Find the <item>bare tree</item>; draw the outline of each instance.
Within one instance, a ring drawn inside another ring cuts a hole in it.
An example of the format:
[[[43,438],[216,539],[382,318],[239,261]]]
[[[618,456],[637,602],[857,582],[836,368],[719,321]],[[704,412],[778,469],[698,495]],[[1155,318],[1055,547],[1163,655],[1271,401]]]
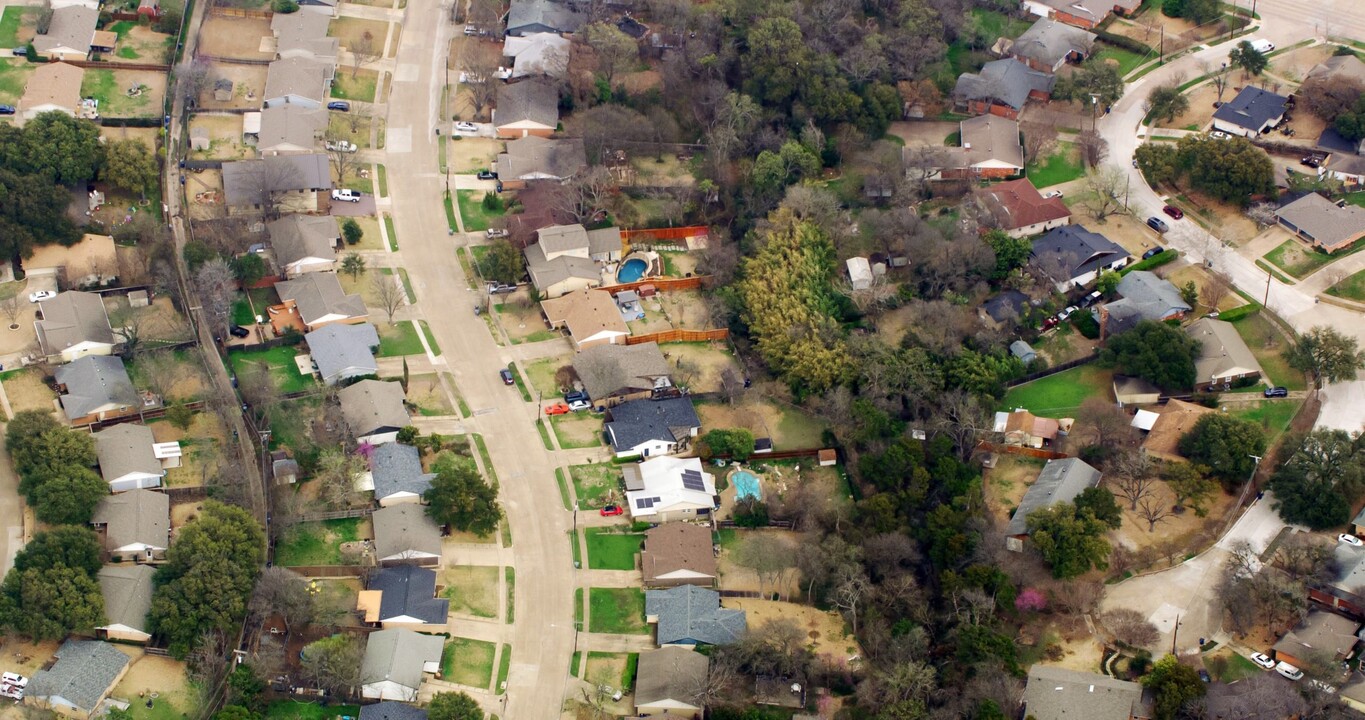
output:
[[[367,135],[370,128],[373,115],[373,105],[366,103],[353,103],[350,112],[345,114],[346,122],[350,130],[353,135],[360,132],[361,127],[366,128]]]
[[[1104,613],[1100,619],[1104,627],[1120,642],[1138,649],[1147,649],[1158,640],[1160,636],[1158,629],[1139,612],[1129,608],[1121,608]]]
[[[551,202],[555,209],[573,218],[575,222],[585,224],[591,222],[596,215],[604,210],[616,185],[615,181],[608,169],[601,167],[592,167],[559,186],[555,190]]]
[[[473,105],[475,118],[482,116],[484,109],[492,105],[502,83],[495,80],[499,65],[498,59],[489,53],[474,52],[463,64],[469,101]]]
[[[1097,397],[1090,397],[1085,400],[1077,410],[1076,421],[1078,429],[1086,433],[1094,445],[1110,449],[1130,446],[1135,438],[1135,431],[1127,414],[1115,404],[1105,399]]]
[[[35,33],[41,35],[46,35],[49,31],[55,13],[51,0],[43,0],[36,21]]]
[[[330,509],[343,509],[351,506],[356,496],[356,481],[365,468],[363,459],[358,456],[335,451],[325,451],[319,461],[315,478],[319,484],[319,497]]]
[[[952,438],[959,458],[965,461],[976,449],[978,439],[993,429],[993,418],[989,408],[985,407],[976,395],[959,389],[954,389],[942,395],[938,404],[934,422],[934,428]]]
[[[348,48],[352,56],[352,80],[356,77],[362,66],[373,63],[382,51],[371,31],[365,30],[357,40]]]
[[[300,671],[304,678],[318,688],[343,697],[350,697],[362,681],[362,664],[364,653],[364,645],[357,636],[349,634],[338,634],[310,643],[305,649],[300,662]]]
[[[728,697],[737,685],[740,678],[737,656],[733,653],[721,652],[713,654],[705,675],[697,679],[691,687],[686,691],[693,704],[699,707],[709,707]],[[667,674],[681,677],[680,673],[667,673]]]
[[[1086,176],[1085,185],[1090,192],[1083,202],[1094,219],[1102,222],[1105,218],[1122,211],[1123,203],[1119,194],[1125,186],[1127,177],[1120,168],[1108,166],[1094,169]]]
[[[1147,522],[1149,533],[1153,532],[1156,524],[1167,519],[1171,513],[1171,507],[1162,499],[1150,496],[1142,497],[1138,504],[1137,515]]]
[[[1226,63],[1222,63],[1220,67],[1215,68],[1212,62],[1208,61],[1200,61],[1200,68],[1203,74],[1209,77],[1209,81],[1214,87],[1218,93],[1216,103],[1221,105],[1223,95],[1227,86],[1229,75],[1229,71]]]
[[[903,152],[903,157],[909,189],[921,195],[926,193],[929,181],[938,175],[948,162],[946,148],[929,146],[908,148]]]
[[[250,613],[259,621],[272,614],[279,614],[285,625],[286,632],[306,626],[312,621],[314,608],[313,595],[309,592],[306,581],[300,576],[289,570],[279,567],[269,567],[261,573],[253,590],[249,606]]]
[[[795,567],[795,553],[791,546],[771,534],[759,533],[747,537],[733,550],[732,559],[736,564],[753,570],[758,577],[760,595],[766,595],[765,591],[771,586],[785,597],[785,592],[781,580]]]
[[[1145,454],[1130,451],[1117,454],[1107,466],[1106,479],[1115,494],[1129,502],[1131,511],[1136,511],[1140,501],[1150,496],[1154,490],[1158,479],[1152,470]]]
[[[1271,226],[1277,223],[1277,208],[1273,203],[1264,202],[1251,205],[1245,212],[1248,217],[1257,223],[1258,227],[1263,228]]]
[[[1097,133],[1093,131],[1080,132],[1077,137],[1076,142],[1083,161],[1089,168],[1096,168],[1108,156],[1108,143]]]
[[[392,325],[394,315],[406,302],[406,294],[404,290],[398,283],[398,279],[393,275],[387,275],[377,271],[372,274],[371,283],[374,298],[385,312],[388,323]]]
[[[327,151],[338,176],[337,181],[339,185],[344,184],[358,162],[356,153],[352,151],[345,145],[338,143],[333,150]]]
[[[9,327],[11,330],[19,328],[17,319],[23,307],[17,294],[8,297],[0,301],[0,311],[9,322]]]
[[[835,586],[832,600],[836,606],[849,617],[854,635],[858,633],[858,620],[860,611],[863,606],[864,596],[870,588],[868,580],[861,568],[854,566],[842,568],[839,583]]]
[[[1219,303],[1230,293],[1230,284],[1226,277],[1218,272],[1209,272],[1200,290],[1200,302],[1211,310],[1217,310]]]
[[[198,59],[193,59],[177,65],[174,71],[176,92],[181,96],[188,105],[194,106],[205,91],[210,90],[217,79],[211,65],[206,61]]]
[[[268,427],[273,412],[283,398],[282,393],[272,377],[268,364],[261,362],[250,362],[243,365],[237,374],[239,390],[253,413],[258,427]]]
[[[267,220],[273,220],[279,217],[279,207],[286,193],[297,189],[303,178],[296,166],[285,158],[271,157],[248,162],[241,184],[246,201],[259,208]]]
[[[230,321],[230,313],[235,296],[236,280],[233,272],[226,261],[221,258],[215,258],[202,264],[194,274],[194,284],[198,292],[204,318],[215,336],[226,337]]]
[[[1020,123],[1020,130],[1024,140],[1023,145],[1025,161],[1030,162],[1050,154],[1056,143],[1056,131],[1054,127],[1042,122],[1029,120]]]

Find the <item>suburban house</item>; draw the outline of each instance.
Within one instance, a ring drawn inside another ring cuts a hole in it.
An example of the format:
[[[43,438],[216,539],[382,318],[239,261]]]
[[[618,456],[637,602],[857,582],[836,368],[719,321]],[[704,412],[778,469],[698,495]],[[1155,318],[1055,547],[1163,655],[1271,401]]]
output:
[[[1071,212],[1060,197],[1044,198],[1028,178],[1022,178],[996,184],[977,192],[978,204],[986,211],[996,227],[1015,238],[1028,237],[1070,224]],[[1022,149],[1018,159],[1022,162]],[[1015,146],[1019,144],[1016,135]]]
[[[961,147],[945,148],[943,156],[944,162],[938,177],[946,179],[999,179],[1013,177],[1023,172],[1024,160],[1017,122],[1008,118],[987,114],[965,120],[960,123]]]
[[[1319,250],[1330,253],[1348,249],[1365,234],[1365,208],[1347,204],[1341,207],[1313,191],[1282,207],[1275,213],[1279,224]]]
[[[368,320],[368,310],[359,294],[347,295],[340,285],[339,278],[335,273],[318,272],[303,274],[293,279],[277,283],[275,288],[282,301],[282,305],[268,308],[269,313],[295,311],[309,332],[331,324],[359,324]]]
[[[324,136],[328,122],[328,112],[320,107],[309,107],[303,104],[278,104],[264,108],[260,115],[260,127],[256,135],[256,148],[262,157],[285,154],[310,153],[316,151],[317,141]]]
[[[520,36],[535,33],[553,33],[568,34],[574,32],[587,22],[587,16],[572,0],[512,0],[507,16],[507,35]]]
[[[519,138],[532,135],[547,137],[553,133],[559,124],[558,92],[551,84],[534,80],[526,81],[505,85],[498,90],[495,108],[492,112],[492,122],[499,138]]]
[[[405,404],[405,397],[401,383],[367,379],[341,389],[338,395],[343,416],[357,442],[372,445],[381,445],[395,440],[399,431],[412,423]]]
[[[1036,664],[1030,668],[1022,701],[1023,715],[1039,720],[1146,720],[1155,717],[1150,696],[1145,696],[1142,684],[1117,679],[1112,676]]]
[[[562,181],[571,178],[587,166],[586,156],[582,138],[550,139],[532,135],[507,142],[505,151],[498,156],[496,166],[498,178],[503,184],[504,189],[523,189],[528,182],[539,180]]]
[[[600,344],[584,349],[574,356],[572,366],[586,392],[596,407],[610,407],[625,401],[651,398],[656,391],[671,388],[670,368],[656,342],[633,345]]]
[[[55,380],[62,393],[58,399],[68,421],[74,426],[84,426],[97,422],[136,414],[145,407],[154,407],[159,404],[156,400],[144,397],[133,385],[120,358],[105,356],[87,356],[55,369]]]
[[[105,549],[112,556],[143,563],[162,557],[169,546],[170,516],[169,496],[161,492],[140,489],[105,497],[98,504],[92,516],[91,525],[104,530]]]
[[[986,63],[979,73],[965,73],[959,77],[952,94],[956,105],[974,115],[991,114],[1015,120],[1029,100],[1048,101],[1056,79],[1054,75],[1034,70],[1026,65],[1011,59],[1002,59]]]
[[[1079,225],[1067,225],[1052,230],[1032,242],[1031,263],[1042,271],[1053,282],[1058,292],[1066,292],[1074,287],[1083,287],[1094,281],[1102,271],[1123,268],[1132,257],[1127,251],[1101,234],[1092,232]]]
[[[1018,408],[1010,412],[1000,411],[995,413],[993,431],[1002,434],[1004,443],[1010,445],[1040,448],[1052,445],[1059,434],[1066,434],[1072,423],[1071,419],[1060,420],[1035,416],[1026,409]]]
[[[670,646],[639,653],[634,698],[636,716],[645,717],[658,715],[683,719],[701,718],[706,704],[696,696],[697,690],[705,686],[709,668],[709,657],[688,648],[677,646]]]
[[[1014,41],[1007,52],[1008,56],[1027,64],[1030,68],[1043,72],[1054,73],[1067,63],[1080,63],[1091,53],[1096,37],[1093,33],[1049,18],[1041,18]]]
[[[40,319],[35,321],[37,339],[42,353],[51,362],[69,363],[87,356],[107,356],[113,353],[116,342],[101,296],[94,293],[67,291],[38,303]]]
[[[406,503],[420,503],[424,494],[430,487],[435,475],[423,471],[420,452],[417,448],[391,441],[376,448],[369,459],[374,488],[374,498],[381,507]]]
[[[701,425],[690,398],[684,396],[658,400],[637,400],[623,403],[608,410],[605,427],[616,457],[640,456],[647,458],[659,455],[671,455],[687,447],[700,430]]]
[[[1191,430],[1201,417],[1218,411],[1213,409],[1176,399],[1169,399],[1165,405],[1147,410],[1139,410],[1134,419],[1135,426],[1147,433],[1140,447],[1144,453],[1160,459],[1179,461],[1184,459],[1178,448],[1180,438]]]
[[[1359,638],[1357,634],[1361,628],[1361,622],[1332,612],[1324,611],[1308,612],[1307,617],[1272,646],[1274,658],[1300,668],[1311,667],[1318,661],[1318,655],[1329,656],[1331,661],[1341,662],[1352,655]]]
[[[337,59],[339,47],[339,38],[327,36],[331,18],[329,14],[314,12],[295,12],[286,14],[276,13],[271,20],[271,30],[275,39],[277,60],[302,57],[335,64]]]
[[[1365,549],[1353,547],[1344,543],[1338,543],[1334,550],[1335,565],[1338,569],[1334,579],[1310,586],[1309,599],[1314,602],[1337,611],[1346,613],[1357,619],[1365,619]]]
[[[1250,85],[1242,89],[1234,99],[1225,103],[1214,112],[1212,129],[1243,137],[1254,138],[1280,123],[1287,109],[1287,97]]]
[[[574,292],[597,287],[603,284],[604,268],[600,264],[620,260],[623,245],[619,228],[614,227],[602,228],[590,231],[578,224],[566,225],[552,225],[536,230],[537,241],[524,250],[528,274],[543,297],[555,298]]]
[[[86,233],[77,244],[69,246],[52,244],[35,247],[32,254],[22,260],[22,266],[32,286],[35,279],[51,277],[57,286],[74,287],[105,283],[117,278],[118,264],[115,242],[111,236]],[[92,315],[95,307],[90,303]]]
[[[374,326],[368,322],[355,325],[334,324],[306,333],[305,338],[313,364],[325,385],[333,385],[352,378],[376,375],[378,371],[377,362],[373,354],[380,344],[380,339]]]
[[[151,639],[147,617],[152,602],[154,567],[147,565],[108,565],[101,568],[97,576],[104,600],[106,624],[95,628],[98,638],[125,642],[144,643]]]
[[[1093,312],[1101,328],[1101,337],[1118,334],[1131,329],[1144,320],[1162,321],[1183,319],[1192,308],[1184,301],[1178,288],[1169,282],[1149,271],[1133,271],[1123,276],[1116,289],[1120,299],[1095,308]]]
[[[31,74],[25,86],[24,92],[18,103],[18,110],[21,120],[27,121],[44,112],[56,111],[75,117],[80,105],[80,91],[84,73],[82,68],[63,62],[40,64]]]
[[[700,458],[681,458],[662,455],[637,464],[622,467],[626,490],[626,503],[633,520],[663,523],[680,520],[692,520],[709,516],[716,502],[714,476],[704,471]]]
[[[1122,408],[1132,405],[1153,405],[1158,403],[1162,393],[1160,388],[1146,380],[1138,377],[1115,374],[1111,385],[1117,405]],[[1142,430],[1150,430],[1150,427],[1143,427]],[[1134,426],[1138,426],[1135,419]]]
[[[267,227],[278,270],[288,279],[305,273],[332,271],[336,264],[335,250],[341,242],[341,233],[337,219],[333,216],[290,215],[269,223]]]
[[[647,530],[640,560],[644,587],[656,588],[687,584],[713,588],[718,579],[718,561],[713,548],[710,526],[688,523],[666,523]]]
[[[272,200],[284,212],[315,212],[318,206],[317,193],[331,190],[331,167],[327,156],[322,153],[303,154],[279,155],[256,159],[222,163],[222,178],[225,202],[231,212],[259,212],[267,202]]]
[[[1356,187],[1365,182],[1365,140],[1355,141],[1344,138],[1329,125],[1319,137],[1316,143],[1316,150],[1326,155],[1318,170],[1320,176],[1331,177],[1341,181],[1350,187]]]
[[[427,514],[423,506],[416,504],[401,504],[377,509],[372,515],[376,558],[381,565],[413,564],[423,566],[438,566],[441,558],[441,530]]]
[[[52,12],[48,32],[35,35],[32,40],[33,47],[38,55],[49,60],[83,61],[88,59],[98,24],[99,12],[96,8],[83,5],[70,5],[63,7],[56,7]]]
[[[1261,377],[1263,372],[1257,360],[1237,331],[1230,323],[1216,319],[1204,317],[1183,328],[1186,334],[1200,343],[1201,349],[1195,361],[1196,371],[1196,390],[1206,390],[1219,386],[1226,390],[1230,388],[1233,382],[1244,379]]]
[[[687,584],[665,589],[645,591],[645,613],[647,622],[656,625],[656,641],[659,646],[682,645],[723,645],[733,643],[743,638],[747,631],[746,611],[722,608],[720,595],[717,591]]]
[[[414,702],[426,675],[434,675],[440,671],[444,640],[442,636],[420,634],[409,629],[398,628],[380,630],[369,635],[361,667],[362,698]]]
[[[1071,502],[1084,490],[1098,485],[1101,475],[1099,471],[1077,457],[1048,460],[1035,481],[1027,490],[1005,529],[1006,546],[1009,551],[1021,552],[1029,533],[1027,518],[1033,511],[1049,507],[1061,502]]]
[[[381,568],[372,575],[365,590],[359,592],[357,607],[366,623],[386,628],[401,627],[420,629],[424,626],[445,626],[449,612],[449,600],[436,597],[437,574],[434,570],[413,565],[398,565]]]
[[[1019,320],[1030,304],[1030,300],[1027,295],[1017,290],[1010,289],[1002,291],[987,299],[978,310],[978,314],[984,322],[997,328],[1011,328],[1019,324]]]
[[[24,695],[24,703],[83,720],[91,718],[99,706],[126,673],[131,658],[116,647],[106,642],[90,640],[66,640],[54,654],[55,663],[33,675]]]
[[[513,59],[511,74],[512,79],[535,76],[562,77],[567,73],[571,42],[568,38],[555,33],[547,32],[505,37],[502,56]]]
[[[1304,85],[1313,80],[1351,80],[1365,84],[1365,63],[1353,54],[1331,56],[1317,65],[1309,71],[1304,80]]]
[[[383,701],[378,703],[361,706],[359,713],[359,720],[427,720],[428,715],[426,710],[405,703],[392,701]]]
[[[154,449],[155,439],[151,428],[141,424],[123,423],[105,429],[93,434],[93,438],[101,474],[105,481],[109,483],[111,491],[116,493],[138,489],[160,487],[166,472]]]
[[[567,328],[576,350],[582,350],[603,344],[626,344],[630,331],[610,293],[597,289],[587,289],[542,301],[541,308],[551,328]]]
[[[309,57],[291,57],[270,62],[265,87],[262,94],[263,108],[292,104],[313,109],[321,108],[328,100],[330,86],[335,74],[334,64],[313,59]]]

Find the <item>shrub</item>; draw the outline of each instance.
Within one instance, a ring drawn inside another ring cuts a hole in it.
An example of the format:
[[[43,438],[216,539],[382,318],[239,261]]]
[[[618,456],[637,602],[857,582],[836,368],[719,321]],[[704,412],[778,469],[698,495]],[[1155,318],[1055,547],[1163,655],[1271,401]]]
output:
[[[346,218],[342,223],[342,230],[345,240],[348,245],[356,245],[363,237],[363,230],[354,219]]]
[[[1125,275],[1131,272],[1141,270],[1148,270],[1171,262],[1177,259],[1179,255],[1177,251],[1169,249],[1161,252],[1151,258],[1127,265],[1119,271],[1121,275]]]
[[[1220,312],[1218,319],[1229,322],[1233,322],[1259,312],[1261,305],[1253,302],[1227,311]]]
[[[481,203],[483,209],[492,212],[502,211],[504,207],[502,199],[492,192],[486,192],[483,197]]]
[[[273,0],[272,5],[274,12],[281,14],[291,14],[299,11],[299,6],[296,0]]]

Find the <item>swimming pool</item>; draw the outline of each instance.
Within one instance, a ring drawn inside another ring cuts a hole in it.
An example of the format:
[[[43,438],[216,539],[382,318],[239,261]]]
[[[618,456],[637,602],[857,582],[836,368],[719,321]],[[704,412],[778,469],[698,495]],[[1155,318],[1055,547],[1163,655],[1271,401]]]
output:
[[[643,276],[648,266],[645,260],[638,258],[627,259],[618,270],[617,278],[620,283],[627,283],[637,281]]]
[[[745,470],[737,470],[729,477],[736,490],[736,499],[740,500],[750,496],[756,500],[761,500],[761,493],[759,480],[757,476],[750,472]]]

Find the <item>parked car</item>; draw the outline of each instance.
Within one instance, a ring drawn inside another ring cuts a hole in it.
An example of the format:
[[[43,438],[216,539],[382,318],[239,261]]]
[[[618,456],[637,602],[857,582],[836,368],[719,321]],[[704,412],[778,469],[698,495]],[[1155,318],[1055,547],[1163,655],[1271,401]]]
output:
[[[1362,547],[1364,544],[1361,539],[1353,535],[1344,533],[1338,535],[1338,541],[1356,547]]]
[[[21,46],[13,48],[12,53],[16,56],[27,56],[28,53],[27,46]]]
[[[489,295],[508,294],[516,291],[516,286],[496,283],[489,283],[488,289]]]
[[[1080,302],[1081,307],[1089,307],[1096,303],[1101,297],[1101,292],[1097,290],[1085,296]]]
[[[546,407],[544,411],[546,415],[561,415],[569,413],[571,411],[568,405],[563,403],[555,403]]]
[[[1332,694],[1336,693],[1336,688],[1323,681],[1316,679],[1310,679],[1310,685],[1320,691],[1328,694]]]
[[[1261,667],[1267,669],[1275,668],[1275,661],[1273,660],[1263,653],[1255,652],[1249,656],[1252,662]]]
[[[16,107],[9,105],[0,105],[0,115],[14,115],[16,112]]]
[[[1184,215],[1183,210],[1177,207],[1167,205],[1163,207],[1163,213],[1175,219],[1182,219]]]
[[[326,109],[344,112],[349,112],[350,108],[350,103],[346,101],[332,101],[327,103]]]
[[[1319,168],[1322,160],[1316,156],[1308,156],[1300,160],[1301,164],[1311,168]]]
[[[485,169],[483,170],[479,170],[476,177],[481,180],[494,180],[498,179],[497,173]]]
[[[1141,259],[1145,260],[1155,256],[1159,254],[1165,250],[1162,246],[1157,246],[1150,249],[1142,254]]]
[[[361,193],[357,191],[349,189],[342,188],[340,189],[333,189],[330,196],[333,201],[356,203],[361,202]]]
[[[1275,667],[1276,672],[1288,679],[1294,681],[1298,681],[1304,677],[1303,671],[1288,663],[1281,661]]]
[[[505,385],[512,385],[516,383],[510,369],[505,368],[499,370],[500,377]]]
[[[0,673],[0,683],[12,685],[16,685],[20,687],[26,687],[28,683],[28,679],[18,674],[11,672]]]
[[[1061,311],[1056,316],[1059,322],[1067,320],[1072,314],[1076,312],[1079,308],[1075,306],[1069,306]]]
[[[57,293],[53,291],[42,290],[34,292],[29,295],[29,302],[34,303],[53,298]]]
[[[1056,316],[1050,316],[1043,321],[1042,329],[1046,330],[1057,326],[1060,322]]]
[[[1164,233],[1168,231],[1169,227],[1166,222],[1158,217],[1154,216],[1149,218],[1146,222],[1148,226],[1160,233]]]
[[[510,232],[506,229],[500,229],[490,228],[486,230],[486,237],[489,239],[504,238],[509,236]]]
[[[620,516],[624,514],[623,508],[618,505],[613,504],[609,504],[600,509],[600,516],[607,517]]]
[[[1219,131],[1214,131],[1210,133],[1210,138],[1220,140],[1225,139],[1229,136],[1225,132]]]
[[[1058,190],[1046,192],[1043,196],[1045,199],[1058,198],[1063,198],[1063,192]]]
[[[478,127],[474,123],[461,121],[454,124],[454,127],[457,132],[478,132]]]
[[[570,409],[575,412],[585,410],[590,408],[591,404],[589,396],[585,393],[580,391],[572,391],[565,394],[564,399]]]
[[[1201,680],[1205,683],[1211,683],[1211,677],[1207,670],[1203,668],[1199,668],[1197,672]]]
[[[240,338],[245,338],[250,335],[250,331],[239,325],[234,324],[230,325],[229,332],[232,336]]]
[[[479,29],[473,25],[465,25],[464,28],[464,35],[469,36],[473,36],[478,35]]]
[[[23,700],[24,688],[16,685],[6,684],[0,684],[0,697],[16,700]]]
[[[325,141],[324,146],[327,151],[338,151],[346,153],[353,153],[357,151],[357,146],[353,143],[343,140],[337,140],[333,141]]]
[[[1264,392],[1264,397],[1269,398],[1280,398],[1287,397],[1288,393],[1287,388],[1279,386],[1273,386],[1265,389]]]

